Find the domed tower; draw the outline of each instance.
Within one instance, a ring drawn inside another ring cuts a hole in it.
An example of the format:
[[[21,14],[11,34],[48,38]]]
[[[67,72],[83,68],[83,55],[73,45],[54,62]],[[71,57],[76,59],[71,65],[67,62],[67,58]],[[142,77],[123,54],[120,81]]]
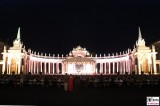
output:
[[[155,64],[156,58],[156,54],[154,45],[152,45],[152,48],[148,47],[145,45],[145,41],[142,37],[141,31],[139,26],[139,30],[138,39],[136,43],[136,48],[134,48],[136,60],[135,58],[136,62],[135,60],[135,70],[137,74],[141,74],[143,73],[147,74],[150,73],[154,74],[157,73],[156,70],[156,62]]]
[[[20,70],[21,71],[23,72],[24,68],[23,67],[24,63],[23,59],[24,59],[25,48],[22,47],[23,45],[20,38],[20,28],[18,28],[17,38],[13,41],[13,46],[11,47],[7,50],[6,46],[5,48],[4,46],[4,50],[2,54],[3,54],[3,62],[2,73],[4,73],[6,71],[7,74],[15,73],[16,74],[20,74]]]

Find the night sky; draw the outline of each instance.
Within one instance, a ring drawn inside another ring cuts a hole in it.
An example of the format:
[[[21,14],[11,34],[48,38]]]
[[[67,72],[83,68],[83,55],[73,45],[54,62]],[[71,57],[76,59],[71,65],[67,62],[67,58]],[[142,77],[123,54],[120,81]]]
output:
[[[99,54],[124,51],[130,48],[132,49],[138,37],[138,26],[141,26],[142,35],[148,45],[156,41],[160,40],[160,1],[158,0],[104,0],[108,2],[100,2],[99,0],[90,2],[84,1],[85,2],[74,0],[75,1],[61,0],[54,0],[50,1],[44,0],[0,0],[0,40],[5,42],[11,45],[13,40],[16,38],[18,27],[22,28],[21,29],[21,39],[26,48],[26,49],[30,48],[34,51],[46,53],[57,54],[67,54],[75,47],[79,45],[86,48],[90,53],[95,53]]]

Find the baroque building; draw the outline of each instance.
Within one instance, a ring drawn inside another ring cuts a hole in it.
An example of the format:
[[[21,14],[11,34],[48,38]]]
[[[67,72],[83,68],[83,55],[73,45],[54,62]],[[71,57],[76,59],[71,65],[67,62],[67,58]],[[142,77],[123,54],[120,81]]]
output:
[[[25,74],[29,73],[33,74],[37,74],[41,73],[46,75],[65,74],[65,73],[79,75],[86,75],[107,74],[131,74],[133,73],[138,74],[156,74],[160,73],[160,60],[156,60],[156,55],[157,53],[155,49],[155,44],[150,47],[149,47],[145,45],[145,41],[142,37],[142,35],[139,27],[139,30],[138,39],[133,49],[128,49],[127,51],[118,53],[99,55],[92,56],[86,49],[81,47],[82,46],[78,46],[71,51],[70,51],[69,55],[63,56],[65,55],[60,55],[58,54],[57,56],[49,54],[49,55],[37,52],[37,53],[29,49],[28,51],[26,50],[24,45],[22,44],[20,36],[20,27],[18,30],[17,37],[13,42],[13,46],[8,48],[4,47],[3,52],[1,53],[3,56],[1,62],[0,60],[1,72],[2,74],[6,73],[7,74],[13,74],[11,73],[19,74],[22,72]]]

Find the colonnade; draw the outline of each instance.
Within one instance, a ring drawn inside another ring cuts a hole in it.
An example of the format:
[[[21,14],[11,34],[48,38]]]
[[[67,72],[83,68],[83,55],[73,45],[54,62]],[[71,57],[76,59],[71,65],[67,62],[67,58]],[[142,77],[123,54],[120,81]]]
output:
[[[96,63],[96,74],[115,74],[119,72],[121,74],[125,74],[127,72],[129,75],[132,71],[132,65],[130,60],[124,60],[120,61],[117,61],[103,62]]]
[[[108,59],[102,60],[104,59],[95,58],[95,63],[90,64],[87,69],[85,64],[89,64],[87,63],[83,64],[84,69],[79,73],[84,74],[86,73],[91,74],[117,74],[115,73],[125,74],[127,72],[128,74],[132,73],[132,63],[128,56],[123,57],[110,59]],[[69,73],[68,72],[73,74],[74,73],[78,73],[80,72],[76,72],[75,65],[77,63],[74,63],[70,64],[70,69],[68,63],[63,62],[64,59],[48,59],[44,58],[30,57],[31,58],[26,61],[26,68],[27,72],[31,72],[33,74],[39,74],[41,71],[41,73],[50,75],[55,74],[64,74],[65,72]]]
[[[31,72],[33,74],[39,74],[39,72],[42,72],[44,74],[63,74],[63,70],[64,66],[61,62],[51,62],[39,61],[29,60],[27,61],[28,65],[27,63],[27,68],[28,72]]]

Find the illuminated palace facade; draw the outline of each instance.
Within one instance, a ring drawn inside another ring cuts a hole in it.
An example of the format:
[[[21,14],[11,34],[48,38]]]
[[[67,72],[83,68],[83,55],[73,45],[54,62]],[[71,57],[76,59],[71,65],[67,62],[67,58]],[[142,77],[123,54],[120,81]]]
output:
[[[34,52],[31,50],[26,51],[25,47],[22,43],[20,37],[20,27],[18,30],[17,37],[13,42],[13,46],[9,48],[4,47],[4,49],[2,53],[3,57],[1,61],[0,60],[0,64],[2,68],[2,74],[6,73],[7,74],[12,74],[13,72],[16,74],[20,74],[22,71],[24,75],[30,72],[32,74],[37,74],[41,73],[45,75],[56,75],[68,73],[68,74],[85,75],[107,74],[109,75],[118,73],[121,74],[127,74],[125,73],[132,74],[132,73],[139,74],[143,74],[141,73],[148,74],[158,74],[160,71],[160,60],[156,60],[156,55],[155,46],[149,47],[145,46],[145,41],[142,37],[141,32],[139,27],[139,32],[138,39],[133,49],[128,49],[128,50],[124,52],[100,55],[97,55],[93,56],[86,50],[87,49],[80,46],[75,47],[67,56],[57,54],[57,56],[44,53],[39,53]]]

